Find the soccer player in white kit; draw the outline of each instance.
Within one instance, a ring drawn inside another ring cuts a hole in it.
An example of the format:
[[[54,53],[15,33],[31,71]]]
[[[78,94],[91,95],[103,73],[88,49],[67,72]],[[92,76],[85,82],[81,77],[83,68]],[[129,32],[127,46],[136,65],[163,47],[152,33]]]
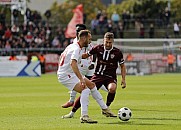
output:
[[[107,118],[108,117],[112,115],[112,113],[104,102],[102,96],[97,89],[94,83],[92,82],[81,74],[78,68],[78,66],[80,63],[82,57],[82,53],[81,51],[82,47],[87,47],[90,42],[92,37],[90,31],[86,30],[81,30],[83,31],[80,31],[78,39],[77,44],[70,44],[64,51],[61,55],[59,61],[59,67],[57,72],[58,80],[61,84],[65,86],[70,90],[74,90],[77,92],[81,93],[80,101],[81,105],[81,119],[80,117],[81,123],[97,123],[97,121],[91,120],[88,115],[89,94],[91,91],[92,96],[97,102],[100,106],[102,110],[103,111],[107,114]]]
[[[89,57],[85,59],[81,59],[81,64],[79,65],[79,69],[82,75],[86,76],[89,80],[92,77],[95,71],[94,64],[95,64],[94,62],[96,61],[93,61],[93,56]],[[70,92],[70,97],[69,101],[62,105],[63,108],[67,108],[73,106],[74,102],[74,101],[76,97],[77,92],[73,90],[71,91]],[[86,25],[82,24],[77,24],[76,27],[76,37],[73,41],[73,44],[77,44],[77,40],[78,34],[81,30],[85,30],[86,29]],[[85,53],[87,52],[93,47],[91,43],[89,43],[88,47],[83,47],[81,51],[83,52],[81,53]],[[107,92],[109,91],[103,86],[102,85],[101,89]]]
[[[89,80],[93,75],[95,70],[93,65],[94,65],[92,61],[92,58],[94,57],[90,57],[86,59],[81,59],[81,64],[79,65],[79,69],[82,75],[86,76]],[[73,106],[74,102],[74,101],[76,97],[77,92],[73,90],[71,91],[70,92],[70,97],[69,101],[62,105],[63,108],[67,108]],[[72,44],[77,44],[77,41],[78,35],[81,30],[85,30],[86,29],[86,25],[82,24],[77,24],[76,27],[76,38],[74,39]],[[91,49],[92,47],[91,43],[89,43],[88,47],[84,47],[81,49],[82,53],[84,53]],[[89,69],[88,70],[89,66],[93,66],[93,68]]]

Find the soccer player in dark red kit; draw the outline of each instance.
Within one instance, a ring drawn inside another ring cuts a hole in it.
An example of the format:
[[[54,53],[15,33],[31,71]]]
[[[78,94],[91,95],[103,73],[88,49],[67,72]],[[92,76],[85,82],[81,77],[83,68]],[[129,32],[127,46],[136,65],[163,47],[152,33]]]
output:
[[[122,88],[126,88],[126,83],[125,79],[126,75],[126,68],[124,64],[123,54],[122,53],[118,48],[114,47],[113,46],[114,38],[114,34],[109,32],[107,32],[106,34],[105,32],[103,44],[96,45],[96,46],[92,48],[89,52],[83,54],[82,57],[82,58],[86,58],[92,55],[96,54],[97,62],[96,69],[95,67],[95,72],[92,78],[91,77],[91,81],[95,83],[98,90],[103,84],[108,90],[108,92],[106,105],[109,106],[110,106],[113,101],[115,97],[117,86],[117,76],[116,71],[118,67],[118,63],[120,65],[122,80],[121,82]],[[74,114],[80,106],[80,102],[79,99],[80,99],[79,97],[76,101],[72,110],[69,114],[62,116],[62,118],[72,118]],[[116,115],[112,115],[112,117],[116,117]],[[102,114],[105,115],[105,114],[102,110]]]

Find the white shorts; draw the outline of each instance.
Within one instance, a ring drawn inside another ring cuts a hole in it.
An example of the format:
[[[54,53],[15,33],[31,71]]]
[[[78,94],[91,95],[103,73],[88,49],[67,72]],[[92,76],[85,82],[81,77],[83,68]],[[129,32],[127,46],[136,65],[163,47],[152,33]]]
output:
[[[59,82],[70,90],[72,91],[77,83],[81,82],[80,81],[77,76],[73,73],[69,74],[58,74],[57,77],[58,75],[58,80]]]
[[[86,74],[86,76],[93,76],[93,75],[95,71],[95,69],[91,69],[93,70],[88,70]]]

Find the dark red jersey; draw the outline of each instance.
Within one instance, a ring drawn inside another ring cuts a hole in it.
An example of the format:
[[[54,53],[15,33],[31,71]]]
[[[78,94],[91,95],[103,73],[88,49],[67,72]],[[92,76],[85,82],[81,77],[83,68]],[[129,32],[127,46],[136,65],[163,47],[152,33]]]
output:
[[[114,47],[112,49],[108,50],[105,49],[103,44],[99,44],[101,45],[94,46],[88,53],[90,55],[96,54],[97,59],[97,63],[95,71],[95,74],[100,75],[106,76],[116,79],[117,75],[116,77],[116,71],[118,67],[119,64],[123,64],[124,62],[123,55],[122,53],[118,48]]]

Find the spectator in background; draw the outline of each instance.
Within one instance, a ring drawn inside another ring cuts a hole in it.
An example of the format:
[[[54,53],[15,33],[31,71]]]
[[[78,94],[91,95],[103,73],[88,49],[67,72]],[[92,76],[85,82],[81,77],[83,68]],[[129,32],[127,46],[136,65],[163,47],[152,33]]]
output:
[[[19,22],[19,13],[18,9],[14,9],[13,12],[13,16],[14,20],[13,23],[17,25]]]
[[[130,17],[130,12],[128,11],[126,11],[125,22],[126,26],[125,24],[125,29],[129,29],[131,16]]]
[[[27,23],[32,20],[32,13],[30,9],[28,7],[25,14],[27,19]]]
[[[2,40],[4,33],[4,28],[1,22],[0,23],[0,40]]]
[[[107,27],[107,32],[112,32],[113,34],[113,25],[111,20],[108,20],[108,23],[106,27]]]
[[[123,27],[125,30],[126,26],[125,28],[126,24],[126,10],[124,10],[122,14]]]
[[[10,55],[9,60],[13,61],[18,60],[18,59],[14,53],[12,51],[11,57]]]
[[[124,23],[120,22],[118,24],[118,33],[120,38],[124,38],[124,29],[123,24]]]
[[[133,56],[130,52],[126,57],[126,59],[125,60],[129,62],[132,61],[133,61]]]
[[[6,13],[4,9],[5,8],[2,8],[0,14],[0,22],[4,28],[5,27],[6,19],[6,15],[5,17]]]
[[[102,14],[99,18],[98,25],[99,25],[100,33],[102,36],[104,33],[104,16]]]
[[[91,20],[91,30],[94,35],[97,35],[97,32],[98,20],[95,18]]]
[[[54,37],[54,38],[51,44],[53,48],[57,48],[60,44],[60,42],[58,38],[58,36]],[[63,45],[62,44],[62,46],[63,46]]]
[[[45,72],[45,62],[46,60],[43,53],[42,52],[39,56],[40,63],[41,69],[41,73],[44,74]]]
[[[50,10],[46,10],[46,12],[44,14],[47,19],[48,22],[49,20],[49,19],[51,16],[51,11]]]
[[[174,63],[176,59],[174,55],[173,55],[171,51],[167,56],[168,70],[168,72],[174,72]]]
[[[150,24],[149,33],[149,38],[154,38],[154,24],[152,23]]]
[[[170,21],[171,13],[168,7],[166,7],[165,10],[164,14],[165,18],[165,23],[166,27],[169,27]]]
[[[178,22],[174,22],[174,32],[175,38],[178,38],[179,36],[179,31],[180,31]]]
[[[114,24],[118,25],[119,20],[120,22],[120,17],[118,13],[117,13],[115,10],[111,16],[111,20],[112,20]]]
[[[27,43],[31,43],[34,39],[33,35],[30,33],[32,32],[28,32],[26,36],[25,35],[25,40]]]
[[[6,40],[5,47],[5,49],[7,53],[7,55],[9,55],[12,47],[11,48],[11,44],[9,40]]]
[[[10,27],[7,27],[7,28],[4,34],[5,40],[9,40],[12,36],[12,33]]]
[[[140,38],[144,38],[145,31],[144,30],[144,26],[141,22],[140,29],[140,31],[139,35],[140,33]]]
[[[19,36],[19,31],[20,31],[19,27],[15,24],[11,27],[11,31],[14,37],[15,36]]]

